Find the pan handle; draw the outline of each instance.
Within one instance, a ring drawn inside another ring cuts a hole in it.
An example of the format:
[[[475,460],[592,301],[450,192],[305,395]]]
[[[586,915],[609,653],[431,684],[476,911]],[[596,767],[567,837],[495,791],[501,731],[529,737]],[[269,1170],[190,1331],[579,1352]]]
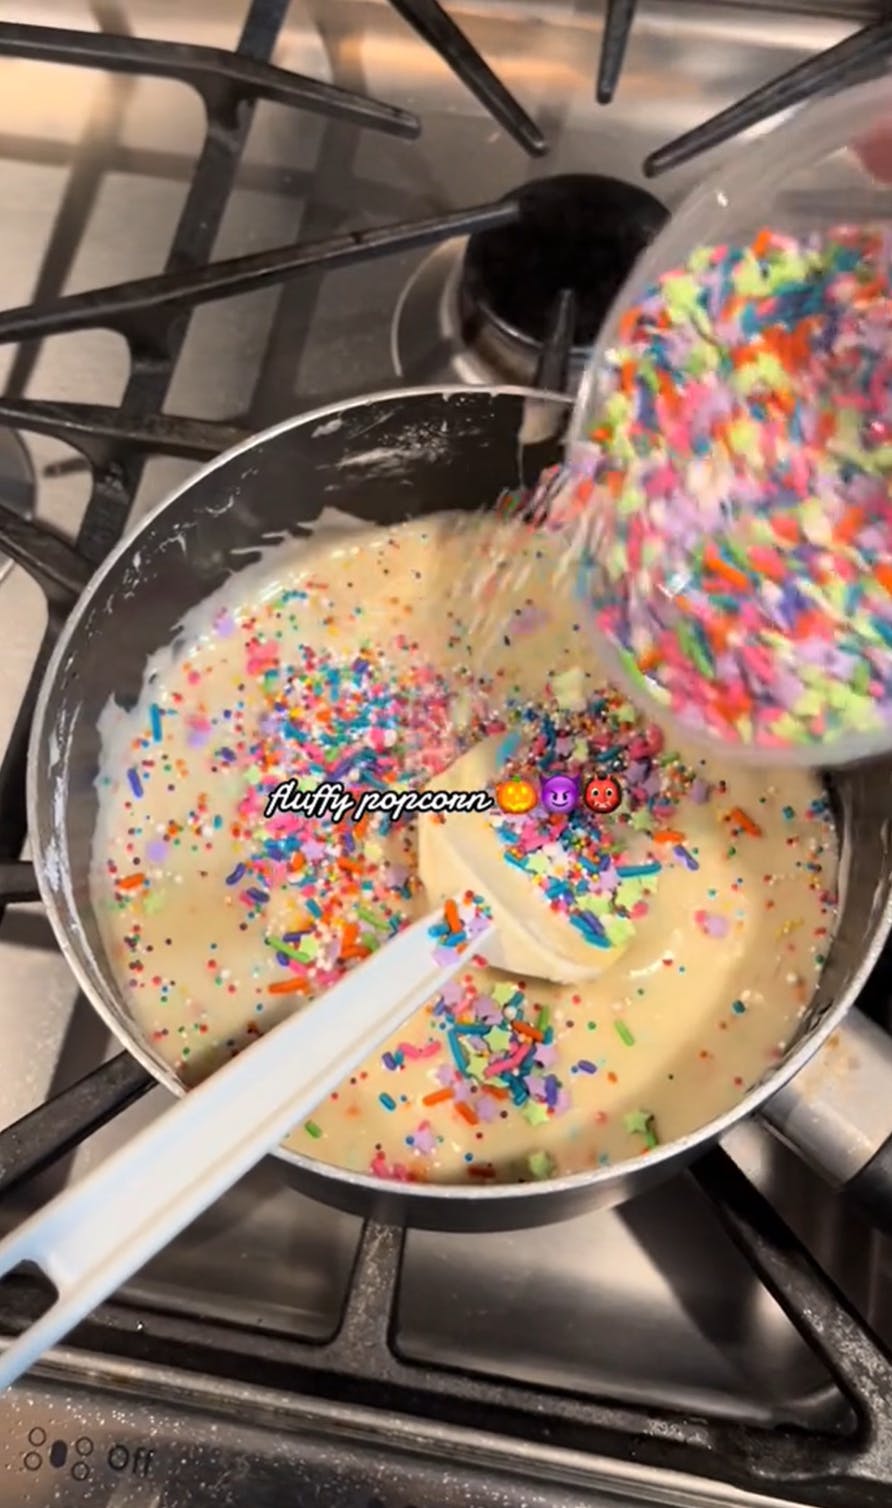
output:
[[[778,1136],[834,1187],[844,1192],[872,1226],[892,1235],[892,1037],[857,1009],[850,1012],[843,1026],[832,1034],[806,1066],[762,1107],[761,1115]]]

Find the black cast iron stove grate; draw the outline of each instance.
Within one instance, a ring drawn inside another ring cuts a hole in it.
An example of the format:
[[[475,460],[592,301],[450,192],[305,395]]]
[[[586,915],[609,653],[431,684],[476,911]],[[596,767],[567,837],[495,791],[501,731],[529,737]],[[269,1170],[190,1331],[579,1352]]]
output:
[[[419,135],[421,124],[408,112],[275,68],[269,61],[288,7],[287,0],[253,0],[235,52],[16,24],[0,24],[0,56],[178,79],[197,89],[207,111],[206,137],[164,271],[157,276],[0,312],[0,344],[19,344],[78,329],[110,328],[125,336],[132,370],[119,408],[0,397],[0,424],[55,436],[81,452],[93,475],[90,500],[75,543],[0,506],[0,547],[38,581],[49,603],[49,625],[0,772],[0,907],[38,899],[32,867],[19,859],[26,837],[24,785],[27,741],[37,689],[60,624],[92,572],[122,535],[148,455],[207,460],[245,437],[238,426],[161,414],[192,308],[296,276],[514,224],[521,206],[511,199],[450,214],[208,264],[257,100],[269,100],[409,138]],[[874,1337],[766,1201],[722,1151],[702,1158],[693,1174],[747,1261],[831,1373],[850,1409],[851,1426],[834,1435],[780,1426],[768,1429],[578,1398],[407,1363],[396,1355],[390,1339],[402,1258],[402,1234],[370,1222],[365,1228],[341,1326],[334,1340],[322,1346],[251,1332],[234,1336],[222,1326],[146,1313],[134,1330],[132,1305],[125,1322],[113,1301],[99,1310],[73,1339],[90,1350],[269,1384],[455,1426],[485,1424],[489,1430],[712,1479],[806,1504],[867,1508],[892,1502],[892,1365]],[[124,1052],[0,1134],[0,1194],[54,1162],[144,1093],[154,1081]],[[655,177],[809,96],[880,70],[892,52],[892,20],[878,20],[649,156],[644,173]],[[490,113],[532,157],[547,153],[548,141],[435,0],[391,0],[393,7],[441,56]],[[636,0],[608,0],[596,89],[601,104],[613,99],[635,14]],[[558,387],[566,376],[576,320],[572,290],[562,290],[551,312],[539,360],[539,385]],[[37,1294],[30,1284],[4,1286],[0,1315],[9,1334],[33,1313]]]

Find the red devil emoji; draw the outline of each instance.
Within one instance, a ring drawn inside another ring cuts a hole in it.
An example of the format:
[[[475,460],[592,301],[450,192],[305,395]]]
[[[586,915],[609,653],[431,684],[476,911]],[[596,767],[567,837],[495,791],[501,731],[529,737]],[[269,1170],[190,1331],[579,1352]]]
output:
[[[618,780],[613,775],[598,775],[589,779],[585,786],[583,797],[586,806],[594,813],[601,815],[609,814],[617,810],[622,800],[622,791]]]

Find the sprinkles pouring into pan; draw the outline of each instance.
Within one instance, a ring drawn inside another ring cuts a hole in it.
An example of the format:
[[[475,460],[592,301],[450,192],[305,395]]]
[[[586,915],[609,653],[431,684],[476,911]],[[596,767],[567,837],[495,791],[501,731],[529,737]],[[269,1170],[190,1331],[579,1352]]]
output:
[[[892,740],[892,301],[892,234],[888,229],[842,227],[799,240],[764,229],[747,245],[701,246],[624,315],[602,376],[601,402],[589,431],[586,472],[557,498],[555,517],[577,521],[582,554],[578,582],[598,633],[613,649],[625,678],[688,732],[720,741],[730,750],[815,764],[840,761],[887,747]]]

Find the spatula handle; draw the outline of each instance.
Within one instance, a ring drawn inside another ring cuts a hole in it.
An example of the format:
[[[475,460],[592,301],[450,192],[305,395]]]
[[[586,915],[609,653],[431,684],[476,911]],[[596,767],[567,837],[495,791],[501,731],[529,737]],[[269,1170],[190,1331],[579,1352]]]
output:
[[[311,1111],[380,1043],[467,963],[470,950],[456,951],[448,964],[436,964],[430,928],[443,917],[442,908],[407,928],[322,997],[273,1029],[190,1093],[75,1186],[56,1198],[0,1244],[0,1279],[23,1262],[37,1264],[58,1292],[50,1308],[0,1354],[0,1388],[7,1386],[234,1183]],[[484,949],[495,929],[491,923],[474,940],[474,951]]]

